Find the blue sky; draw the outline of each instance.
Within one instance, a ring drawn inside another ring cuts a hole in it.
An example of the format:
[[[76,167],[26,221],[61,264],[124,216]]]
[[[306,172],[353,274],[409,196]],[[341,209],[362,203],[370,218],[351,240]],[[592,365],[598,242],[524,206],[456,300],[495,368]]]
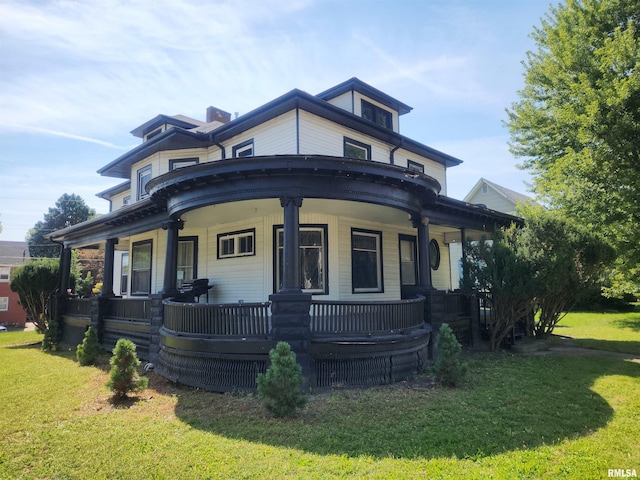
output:
[[[549,8],[549,0],[219,0],[192,2],[175,0],[121,1],[117,0],[53,1],[1,0],[0,5],[0,219],[3,229],[0,240],[21,240],[63,193],[76,193],[100,213],[108,212],[108,203],[94,194],[123,180],[98,176],[96,171],[140,142],[128,132],[158,114],[181,114],[204,120],[207,105],[243,114],[296,87],[313,95],[354,76],[415,108],[401,119],[401,133],[464,160],[463,164],[448,171],[448,196],[461,199],[481,177],[526,194],[530,175],[516,168],[517,161],[508,153],[508,132],[502,123],[523,82],[521,61],[533,46],[529,34]]]

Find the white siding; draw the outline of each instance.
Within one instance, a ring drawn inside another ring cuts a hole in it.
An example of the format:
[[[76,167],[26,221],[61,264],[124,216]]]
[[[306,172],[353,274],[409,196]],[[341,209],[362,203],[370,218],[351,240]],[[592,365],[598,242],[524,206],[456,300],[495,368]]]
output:
[[[436,179],[440,184],[442,188],[440,195],[446,195],[446,168],[441,164],[425,157],[420,156],[402,149],[398,149],[394,154],[394,163],[399,166],[406,167],[408,166],[408,160],[418,163],[424,166],[424,173]]]
[[[153,172],[153,177],[169,172],[169,168],[170,160],[193,158],[198,158],[200,162],[204,162],[207,154],[207,149],[202,148],[198,149],[188,149],[172,150],[159,152],[159,172]]]
[[[347,111],[354,114],[353,106],[354,107],[353,91],[349,91],[342,94],[328,101],[329,103]]]
[[[131,203],[138,201],[138,180],[137,175],[139,170],[151,164],[152,172],[152,177],[159,176],[161,171],[160,162],[160,154],[156,153],[148,157],[144,160],[136,163],[132,166],[131,177]]]
[[[484,204],[487,208],[506,213],[514,213],[516,209],[515,204],[502,195],[495,191],[493,188],[489,187],[487,193],[482,193],[482,188],[481,186],[477,193],[471,198],[469,203]]]
[[[296,154],[296,114],[294,109],[269,121],[262,124],[224,142],[226,153],[226,158],[232,158],[233,146],[248,140],[253,139],[254,147],[254,156],[260,156],[284,154]]]
[[[120,208],[124,205],[123,202],[125,197],[130,196],[130,204],[136,199],[130,195],[132,195],[130,190],[127,191],[113,195],[110,200],[111,204],[111,210],[114,211]]]
[[[437,228],[439,227],[431,225],[429,229],[429,234],[430,240],[435,239],[438,243],[440,254],[440,263],[437,270],[431,270],[433,287],[440,290],[451,290],[451,278],[449,266],[450,265],[449,250],[444,242],[444,233]]]

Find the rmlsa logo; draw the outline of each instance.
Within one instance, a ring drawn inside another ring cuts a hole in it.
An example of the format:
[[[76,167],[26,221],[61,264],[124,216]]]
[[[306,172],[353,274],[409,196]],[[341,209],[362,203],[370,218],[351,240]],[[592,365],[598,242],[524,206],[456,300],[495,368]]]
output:
[[[608,477],[615,477],[622,478],[637,477],[637,474],[635,469],[609,469],[608,472]]]

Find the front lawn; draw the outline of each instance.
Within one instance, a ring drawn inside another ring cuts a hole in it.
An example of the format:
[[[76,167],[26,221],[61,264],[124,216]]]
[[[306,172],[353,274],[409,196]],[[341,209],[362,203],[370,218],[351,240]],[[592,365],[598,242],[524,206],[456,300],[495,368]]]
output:
[[[569,313],[560,321],[553,334],[573,337],[577,346],[588,348],[640,355],[640,307],[636,306],[635,311],[622,313],[601,313],[581,312]]]
[[[292,420],[269,419],[254,395],[222,395],[177,387],[152,374],[150,388],[126,405],[111,405],[106,387],[107,368],[79,367],[71,352],[45,354],[36,346],[0,346],[0,406],[0,478],[125,478],[129,479],[274,478],[606,478],[608,469],[635,469],[640,473],[640,364],[614,358],[591,356],[523,356],[477,354],[470,357],[470,378],[459,390],[436,388],[424,381],[363,390],[352,389],[312,394],[308,407]]]

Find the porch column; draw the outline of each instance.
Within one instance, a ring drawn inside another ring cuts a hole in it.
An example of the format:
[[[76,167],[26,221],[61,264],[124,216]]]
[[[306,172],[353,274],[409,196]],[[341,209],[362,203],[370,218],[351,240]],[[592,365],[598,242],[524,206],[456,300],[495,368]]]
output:
[[[104,257],[103,278],[103,283],[101,296],[110,297],[115,296],[113,289],[114,256],[115,250],[115,246],[118,242],[118,238],[113,238],[106,241]]]
[[[417,240],[419,275],[419,284],[421,288],[433,289],[432,283],[429,248],[429,220],[427,217],[417,216],[412,216],[412,224],[417,230]]]
[[[302,204],[302,197],[281,197],[280,200],[281,205],[284,209],[283,258],[283,284],[280,293],[301,293],[300,278],[299,255],[299,209]]]
[[[59,294],[66,297],[68,287],[70,289],[70,279],[71,259],[72,255],[71,249],[67,247],[63,247],[61,252],[59,268],[60,276]]]
[[[167,231],[167,241],[165,257],[165,267],[162,294],[166,296],[174,295],[178,293],[177,288],[177,259],[179,235],[179,230],[184,229],[184,222],[179,219],[172,220],[162,223],[161,227]]]

